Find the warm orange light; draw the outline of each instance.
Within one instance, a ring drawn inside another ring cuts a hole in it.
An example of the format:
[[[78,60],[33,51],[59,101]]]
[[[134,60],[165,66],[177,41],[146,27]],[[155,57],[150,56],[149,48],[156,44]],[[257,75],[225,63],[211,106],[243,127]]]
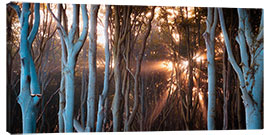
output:
[[[170,61],[165,61],[163,62],[162,63],[162,67],[168,69],[166,70],[172,71],[173,69],[173,63]]]
[[[196,60],[198,62],[200,62],[202,58],[201,57],[197,57]]]
[[[203,94],[202,96],[201,92],[199,92],[199,96],[200,102],[204,102],[202,101],[203,99]]]
[[[187,8],[188,12],[188,16],[186,13],[187,11],[185,10],[183,10],[184,14],[185,19],[186,18],[190,18],[195,17],[195,15],[193,11],[194,11],[194,7],[187,7]]]
[[[222,32],[221,32],[219,36],[219,37],[222,43],[223,41],[224,43],[224,36]]]
[[[188,66],[189,62],[187,61],[183,61],[183,68],[186,68]]]
[[[179,34],[177,33],[173,33],[172,36],[176,42],[179,42],[180,38],[179,40]]]

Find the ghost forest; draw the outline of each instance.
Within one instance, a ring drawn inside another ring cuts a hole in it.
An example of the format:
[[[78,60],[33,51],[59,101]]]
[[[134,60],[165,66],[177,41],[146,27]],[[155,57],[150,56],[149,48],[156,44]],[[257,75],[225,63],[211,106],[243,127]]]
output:
[[[13,133],[98,132],[145,131],[216,130],[245,129],[263,129],[264,113],[263,109],[264,61],[264,9],[188,7],[112,5],[68,4],[57,4],[25,3],[11,2],[6,5],[6,24],[7,93],[7,132]]]

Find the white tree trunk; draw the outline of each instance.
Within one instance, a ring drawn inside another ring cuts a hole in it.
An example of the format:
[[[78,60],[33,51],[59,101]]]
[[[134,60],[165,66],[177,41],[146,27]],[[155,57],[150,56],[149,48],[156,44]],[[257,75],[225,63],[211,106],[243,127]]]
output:
[[[224,36],[226,48],[228,53],[229,60],[237,74],[240,81],[240,85],[242,94],[242,98],[244,102],[246,115],[246,129],[262,129],[262,118],[261,114],[262,110],[263,73],[263,36],[264,22],[263,24],[264,17],[264,13],[262,10],[261,22],[257,36],[252,32],[252,28],[249,21],[249,17],[245,9],[238,9],[239,23],[239,31],[236,40],[240,46],[241,64],[242,65],[238,65],[234,57],[232,52],[231,45],[227,32],[224,18],[222,9],[218,9],[222,31]]]
[[[207,124],[208,130],[214,130],[215,128],[215,119],[216,113],[215,115],[216,109],[216,90],[215,86],[216,84],[215,65],[215,44],[214,40],[215,35],[215,31],[217,23],[217,9],[209,8],[208,7],[208,12],[206,24],[207,27],[205,32],[203,35],[205,39],[205,42],[207,50],[207,54],[208,70],[208,107],[207,120]]]
[[[101,132],[102,130],[103,123],[104,119],[105,111],[105,101],[107,97],[109,89],[109,70],[110,60],[109,43],[108,29],[109,25],[109,17],[111,8],[108,4],[106,7],[106,12],[104,25],[104,29],[105,45],[105,67],[104,80],[104,84],[102,93],[99,97],[98,109],[97,116],[97,121],[96,132]]]
[[[67,33],[65,29],[62,25],[60,20],[54,15],[50,8],[50,4],[47,4],[48,9],[49,11],[57,22],[59,27],[60,27],[60,36],[64,39],[65,45],[65,47],[61,49],[66,49],[67,51],[67,55],[63,62],[64,67],[65,85],[65,104],[65,108],[63,112],[64,126],[65,132],[73,132],[73,125],[74,105],[74,94],[75,88],[74,84],[75,72],[75,67],[77,59],[77,57],[84,43],[87,36],[88,30],[88,18],[86,6],[85,4],[82,4],[81,7],[83,22],[83,29],[81,34],[79,38],[74,41],[75,37],[76,30],[78,25],[78,12],[77,8],[80,6],[73,4],[73,22],[72,27],[68,34]]]
[[[97,41],[97,18],[99,7],[99,5],[91,5],[90,21],[90,25],[89,44],[89,49],[88,53],[89,53],[88,57],[89,69],[89,79],[88,88],[87,107],[87,117],[86,128],[86,132],[93,132],[95,129],[95,113],[96,107],[95,109],[96,101],[96,80],[97,74],[96,67],[97,69],[96,62],[96,53],[97,47],[96,49]]]

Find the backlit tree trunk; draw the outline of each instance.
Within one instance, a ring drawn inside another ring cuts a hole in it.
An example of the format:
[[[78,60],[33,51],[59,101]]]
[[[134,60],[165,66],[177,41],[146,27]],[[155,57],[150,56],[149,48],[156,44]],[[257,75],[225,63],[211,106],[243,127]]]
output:
[[[50,8],[50,7],[49,3],[47,6],[52,15],[57,22],[59,27],[60,27],[60,35],[64,40],[65,46],[64,50],[66,47],[66,53],[67,51],[66,57],[63,62],[64,70],[65,93],[65,107],[63,111],[63,115],[64,125],[65,132],[73,132],[73,125],[74,105],[74,97],[75,85],[74,81],[75,75],[75,66],[77,61],[77,57],[84,43],[87,36],[88,30],[88,18],[87,14],[86,5],[82,4],[81,7],[83,22],[83,29],[81,34],[80,37],[75,39],[75,36],[78,25],[78,21],[77,21],[79,17],[77,8],[79,8],[79,6],[75,4],[73,4],[73,23],[71,28],[68,34],[64,27],[62,25],[58,18],[53,14]]]
[[[141,63],[143,59],[145,48],[148,36],[149,36],[152,26],[151,26],[153,18],[154,18],[154,12],[155,8],[154,6],[151,10],[151,15],[147,24],[147,28],[145,34],[142,39],[142,47],[141,47],[138,55],[136,59],[136,71],[134,77],[134,103],[133,107],[132,112],[129,117],[127,125],[125,125],[125,131],[129,131],[131,125],[134,120],[136,114],[138,109],[139,103],[139,97],[138,93],[139,89],[139,80],[141,68]]]
[[[97,74],[96,67],[96,53],[97,47],[96,49],[97,41],[97,34],[96,36],[97,30],[96,31],[97,25],[97,18],[99,7],[99,5],[91,5],[90,21],[90,25],[89,44],[89,53],[88,57],[89,69],[89,78],[88,89],[87,108],[87,118],[86,127],[85,131],[88,132],[92,131],[91,132],[95,130],[95,110],[96,98],[95,100],[96,94],[96,78]]]
[[[110,60],[109,43],[108,29],[109,25],[109,18],[110,14],[111,6],[107,5],[106,7],[105,24],[104,28],[105,46],[105,67],[104,80],[104,84],[102,93],[99,97],[98,109],[97,116],[97,121],[96,132],[101,132],[102,130],[104,120],[105,110],[105,101],[107,97],[109,89],[109,70]]]
[[[112,49],[113,51],[114,69],[113,68],[114,73],[115,89],[112,105],[113,124],[113,131],[115,132],[120,130],[121,121],[120,114],[120,108],[123,100],[123,96],[121,92],[121,83],[122,85],[121,78],[121,71],[120,67],[121,61],[121,45],[122,45],[124,40],[126,37],[127,30],[125,28],[124,33],[125,34],[121,34],[120,29],[124,28],[122,27],[120,27],[120,15],[121,17],[120,11],[120,7],[118,6],[114,6],[112,11],[114,12],[114,22],[113,22],[115,26],[114,33],[114,37],[113,35],[114,40],[113,44],[114,44]]]

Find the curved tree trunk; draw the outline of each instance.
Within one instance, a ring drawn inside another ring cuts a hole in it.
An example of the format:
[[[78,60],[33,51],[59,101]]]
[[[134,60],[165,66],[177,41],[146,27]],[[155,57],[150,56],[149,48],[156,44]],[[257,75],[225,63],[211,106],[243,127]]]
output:
[[[115,90],[112,105],[113,124],[113,131],[116,132],[120,130],[120,124],[121,122],[119,117],[120,105],[122,101],[121,86],[121,72],[120,68],[121,58],[120,54],[121,54],[120,50],[122,42],[122,41],[118,40],[120,39],[120,31],[119,8],[118,6],[114,6],[113,10],[115,19],[114,20],[115,25],[114,40],[113,52],[114,68],[114,72]]]
[[[141,68],[141,63],[143,59],[145,49],[148,36],[149,36],[152,26],[152,21],[154,17],[154,12],[155,8],[154,6],[151,10],[151,15],[147,24],[147,27],[146,32],[142,39],[142,47],[141,47],[137,58],[136,65],[136,71],[134,77],[134,103],[133,107],[132,112],[129,117],[127,125],[125,127],[125,131],[129,131],[130,127],[133,122],[138,109],[139,103],[139,80]]]
[[[263,55],[264,51],[263,48],[264,26],[264,12],[262,11],[260,27],[259,28],[257,36],[253,33],[251,25],[249,21],[249,17],[247,11],[244,9],[238,9],[239,23],[239,31],[236,37],[236,41],[238,42],[240,48],[241,64],[242,65],[238,65],[233,55],[230,41],[227,32],[224,18],[222,9],[218,9],[220,22],[225,41],[225,43],[228,55],[228,58],[231,64],[238,76],[240,82],[240,86],[245,107],[246,119],[246,129],[260,129],[263,127],[262,118],[262,104],[263,82]]]
[[[60,20],[53,13],[50,8],[50,4],[47,4],[48,9],[49,11],[57,22],[59,29],[60,36],[64,39],[65,45],[66,46],[61,49],[65,49],[67,53],[66,58],[62,59],[63,64],[64,68],[65,93],[65,107],[63,111],[63,115],[64,125],[65,132],[73,132],[73,126],[74,104],[74,96],[75,86],[74,82],[75,74],[75,68],[77,60],[78,55],[84,43],[87,36],[88,30],[88,18],[86,6],[85,4],[82,4],[81,7],[83,22],[83,29],[81,33],[80,37],[76,37],[76,35],[75,35],[78,31],[78,21],[79,15],[78,11],[79,5],[73,4],[73,21],[72,26],[68,34],[67,31],[63,25],[62,25]]]

